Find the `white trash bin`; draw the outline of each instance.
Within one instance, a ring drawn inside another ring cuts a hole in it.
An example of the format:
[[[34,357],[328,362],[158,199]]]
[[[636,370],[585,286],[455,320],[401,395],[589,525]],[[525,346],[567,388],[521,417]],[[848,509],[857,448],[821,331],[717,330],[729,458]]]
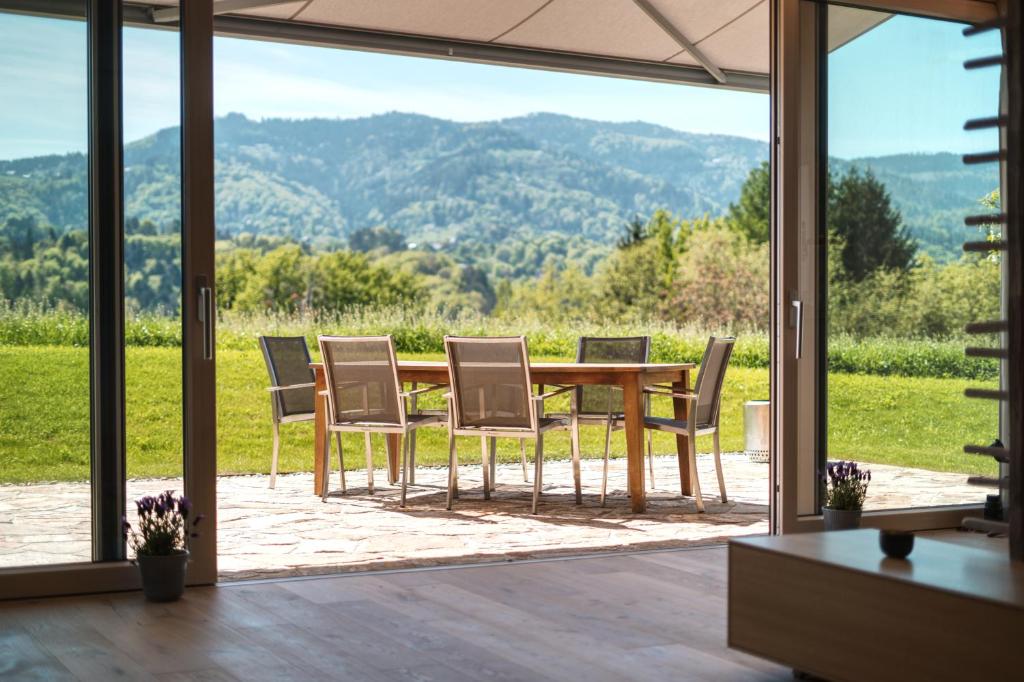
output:
[[[770,433],[770,401],[762,400],[758,401],[747,401],[744,406],[744,423],[745,453],[751,462],[762,463],[769,463]]]

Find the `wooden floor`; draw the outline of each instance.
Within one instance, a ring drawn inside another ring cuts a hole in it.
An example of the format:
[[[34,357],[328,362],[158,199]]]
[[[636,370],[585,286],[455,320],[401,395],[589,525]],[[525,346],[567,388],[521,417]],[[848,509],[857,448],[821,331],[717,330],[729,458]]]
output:
[[[294,679],[403,680],[458,682],[488,680],[789,680],[791,672],[725,648],[726,549],[719,547],[605,557],[253,583],[190,590],[182,601],[171,605],[146,604],[138,594],[0,603],[0,678],[21,679],[287,680]]]

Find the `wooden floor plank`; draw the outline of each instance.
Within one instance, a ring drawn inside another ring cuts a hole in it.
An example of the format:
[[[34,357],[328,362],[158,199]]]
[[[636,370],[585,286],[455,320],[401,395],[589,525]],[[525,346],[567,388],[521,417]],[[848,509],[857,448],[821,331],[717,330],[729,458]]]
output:
[[[789,671],[726,648],[726,552],[719,548],[405,572],[228,585],[191,590],[175,604],[148,604],[136,593],[0,604],[0,679],[156,679],[162,682],[227,682],[237,680],[329,679],[437,682],[548,680],[780,680],[789,679]]]

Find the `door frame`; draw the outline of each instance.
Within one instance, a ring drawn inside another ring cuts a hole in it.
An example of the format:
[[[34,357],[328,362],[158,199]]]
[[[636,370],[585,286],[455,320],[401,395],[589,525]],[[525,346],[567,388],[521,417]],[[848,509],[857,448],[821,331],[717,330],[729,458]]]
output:
[[[90,374],[90,402],[93,562],[0,568],[0,600],[140,589],[139,570],[128,560],[121,526],[125,508],[124,314],[123,283],[123,171],[121,118],[123,2],[84,0],[80,8],[64,3],[58,16],[74,18],[73,9],[84,10],[89,40],[88,90],[89,94]],[[190,585],[216,582],[216,407],[213,315],[207,313],[214,299],[213,111],[213,0],[188,0],[181,22],[182,166],[183,451],[185,490],[197,513],[205,514],[200,536],[192,542],[188,578]],[[209,287],[206,307],[199,304],[200,287]],[[29,10],[28,2],[16,9]],[[206,323],[197,316],[204,310]]]
[[[823,245],[818,243],[817,227],[821,209],[820,159],[822,84],[827,77],[818,67],[822,23],[818,16],[830,4],[825,0],[772,0],[770,19],[772,30],[771,54],[772,170],[771,347],[772,448],[771,459],[772,492],[771,533],[818,531],[823,529],[822,515],[816,513],[818,488],[816,460],[819,440],[818,375],[823,350],[817,347],[815,294],[819,291],[817,265]],[[996,3],[979,0],[862,0],[855,3],[834,3],[970,23],[995,19],[1000,11]],[[958,527],[964,517],[982,514],[983,504],[863,512],[863,527],[931,529]],[[798,322],[795,303],[800,303],[802,318]]]

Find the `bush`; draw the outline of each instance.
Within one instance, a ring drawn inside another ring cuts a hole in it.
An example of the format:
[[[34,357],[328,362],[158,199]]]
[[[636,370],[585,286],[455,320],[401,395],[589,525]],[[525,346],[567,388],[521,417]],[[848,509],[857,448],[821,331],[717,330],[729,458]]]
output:
[[[527,335],[533,357],[574,357],[580,335],[621,336],[647,334],[652,335],[652,362],[700,362],[709,331],[662,322],[627,322],[603,323],[568,322],[557,324],[536,320],[513,320],[474,315],[448,316],[395,309],[368,310],[331,314],[247,315],[221,311],[217,334],[218,348],[245,350],[255,348],[258,335],[305,335],[313,348],[318,334],[393,334],[398,352],[442,354],[444,334],[483,335]],[[964,356],[962,340],[914,340],[887,338],[856,339],[845,335],[832,338],[829,349],[829,371],[838,373],[947,378],[988,379],[998,377],[998,362]],[[40,346],[49,345],[86,347],[89,339],[88,318],[81,313],[28,306],[0,305],[0,346]],[[134,347],[177,347],[182,343],[179,319],[150,315],[130,316],[126,323],[126,345]],[[758,333],[739,334],[731,362],[737,367],[768,368],[770,355],[767,335]]]

